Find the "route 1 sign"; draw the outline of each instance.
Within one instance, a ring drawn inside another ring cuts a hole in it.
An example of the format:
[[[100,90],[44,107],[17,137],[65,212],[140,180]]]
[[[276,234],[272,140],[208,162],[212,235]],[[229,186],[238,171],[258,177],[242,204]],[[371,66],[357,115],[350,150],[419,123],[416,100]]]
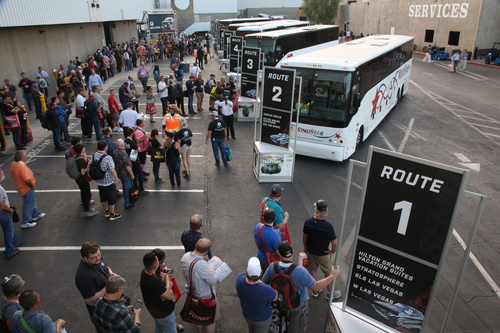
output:
[[[349,279],[346,306],[398,331],[405,332],[418,332],[423,328],[426,312],[430,306],[440,267],[442,263],[453,228],[453,219],[464,189],[467,171],[414,157],[371,147],[364,190],[363,205]]]

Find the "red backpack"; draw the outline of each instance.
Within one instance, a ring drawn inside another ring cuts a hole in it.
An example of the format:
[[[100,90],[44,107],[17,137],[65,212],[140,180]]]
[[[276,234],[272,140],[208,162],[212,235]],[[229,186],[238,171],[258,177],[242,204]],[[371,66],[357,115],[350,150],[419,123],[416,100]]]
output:
[[[292,264],[285,273],[279,273],[279,267],[278,262],[274,262],[273,265],[274,271],[275,273],[271,279],[270,286],[278,292],[277,306],[281,310],[287,310],[295,308],[300,305],[300,296],[294,283],[291,277],[292,272],[297,266],[296,264]]]

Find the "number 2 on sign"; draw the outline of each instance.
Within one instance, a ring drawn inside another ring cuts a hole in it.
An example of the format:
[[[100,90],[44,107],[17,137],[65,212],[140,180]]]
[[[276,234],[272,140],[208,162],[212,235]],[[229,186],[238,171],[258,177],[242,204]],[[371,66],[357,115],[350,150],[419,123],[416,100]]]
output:
[[[280,96],[282,92],[282,88],[279,86],[273,86],[272,90],[274,94],[275,92],[276,94],[272,97],[272,101],[277,102],[281,102],[281,100]]]
[[[401,213],[399,221],[397,233],[404,235],[406,234],[408,223],[412,206],[412,203],[407,201],[402,201],[395,203],[393,211],[400,210],[401,210]]]

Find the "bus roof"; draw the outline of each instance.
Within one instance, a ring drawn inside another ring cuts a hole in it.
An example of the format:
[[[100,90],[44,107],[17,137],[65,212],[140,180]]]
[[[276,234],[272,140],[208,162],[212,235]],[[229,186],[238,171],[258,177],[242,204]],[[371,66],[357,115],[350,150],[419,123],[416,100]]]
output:
[[[333,46],[329,46],[309,52],[283,59],[277,66],[307,68],[317,68],[339,70],[353,71],[360,65],[381,55],[392,49],[412,40],[415,37],[399,35],[373,35],[371,36],[362,38]]]
[[[221,24],[226,24],[226,25],[238,23],[251,22],[264,22],[273,20],[271,18],[257,17],[253,17],[251,18],[241,18],[223,19],[216,21]]]
[[[277,38],[296,34],[300,34],[305,32],[309,32],[321,30],[325,30],[339,27],[335,25],[310,25],[312,26],[299,27],[295,27],[278,30],[255,33],[245,35],[245,38]],[[338,35],[336,36],[332,36],[334,40],[338,39]]]
[[[289,27],[298,26],[305,26],[310,24],[306,21],[292,20],[273,20],[275,21],[264,22],[254,25],[256,24],[243,25],[238,28],[237,32],[252,31],[263,31],[275,29],[275,30]]]

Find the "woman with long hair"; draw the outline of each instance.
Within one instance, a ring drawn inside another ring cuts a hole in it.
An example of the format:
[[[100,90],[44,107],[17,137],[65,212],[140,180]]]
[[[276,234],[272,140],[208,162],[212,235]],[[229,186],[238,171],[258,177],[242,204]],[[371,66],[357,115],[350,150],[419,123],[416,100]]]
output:
[[[133,107],[135,111],[139,112],[139,106],[138,108],[139,102],[140,93],[138,93],[136,88],[134,84],[130,84],[129,91],[130,96],[129,101],[135,106]]]
[[[158,65],[155,65],[153,72],[154,79],[156,83],[157,89],[157,93],[159,93],[158,88],[158,84],[160,81],[160,70]]]
[[[154,120],[154,115],[155,113],[156,115],[157,111],[155,104],[155,97],[153,93],[153,90],[151,86],[147,86],[146,91],[147,91],[146,108],[146,114],[150,114],[150,122],[152,123],[156,123],[156,120]]]
[[[183,163],[184,169],[183,173],[185,178],[190,178],[190,158],[192,142],[191,140],[193,136],[191,130],[187,128],[187,122],[185,118],[181,118],[181,129],[175,135],[175,141],[179,144]]]
[[[150,138],[150,146],[155,150],[159,149],[161,146],[161,144],[159,140],[159,132],[156,128],[151,131]],[[152,169],[155,180],[155,183],[163,183],[166,181],[159,177],[160,164],[161,162],[155,160],[154,156],[152,156],[151,159],[153,165],[153,169]]]
[[[170,134],[166,140],[164,144],[166,160],[166,162],[169,172],[169,179],[173,190],[175,187],[175,181],[177,182],[177,186],[179,189],[181,185],[180,170],[180,147],[178,143],[174,139]]]

